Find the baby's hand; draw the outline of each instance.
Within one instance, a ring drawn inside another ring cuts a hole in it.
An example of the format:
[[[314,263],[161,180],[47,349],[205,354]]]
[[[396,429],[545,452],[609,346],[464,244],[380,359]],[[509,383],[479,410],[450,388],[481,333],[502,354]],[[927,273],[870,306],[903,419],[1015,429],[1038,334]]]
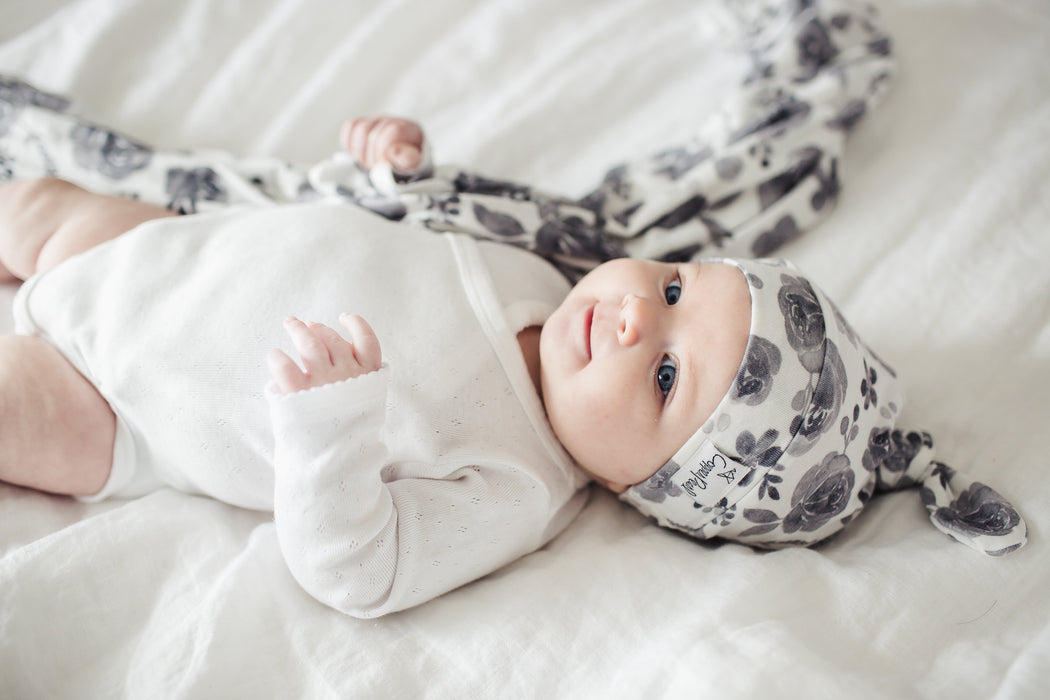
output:
[[[380,164],[388,163],[397,171],[407,173],[419,167],[421,163],[424,138],[423,130],[417,122],[390,116],[376,116],[350,120],[345,123],[340,132],[340,144],[350,153],[359,164],[368,169]]]
[[[321,323],[305,323],[292,316],[285,321],[285,328],[302,359],[303,369],[285,353],[278,349],[271,350],[267,358],[269,369],[280,393],[287,394],[353,378],[379,369],[382,361],[381,349],[377,337],[367,322],[359,316],[344,313],[340,317],[340,321],[349,333],[349,342],[335,330]]]

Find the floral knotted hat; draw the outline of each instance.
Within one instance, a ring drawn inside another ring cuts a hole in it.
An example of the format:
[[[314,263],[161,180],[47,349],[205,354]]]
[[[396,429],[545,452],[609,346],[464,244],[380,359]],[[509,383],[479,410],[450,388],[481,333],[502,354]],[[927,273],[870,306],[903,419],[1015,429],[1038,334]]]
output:
[[[739,268],[748,280],[752,304],[751,330],[743,361],[733,385],[703,426],[651,478],[626,490],[620,498],[663,525],[702,539],[718,537],[767,548],[816,544],[848,525],[875,492],[921,484],[921,497],[936,528],[986,554],[1001,555],[1024,545],[1028,529],[1018,512],[992,488],[969,480],[946,465],[933,461],[933,441],[927,432],[899,430],[895,425],[902,405],[902,388],[894,372],[860,339],[832,302],[791,264],[778,260],[721,260]]]

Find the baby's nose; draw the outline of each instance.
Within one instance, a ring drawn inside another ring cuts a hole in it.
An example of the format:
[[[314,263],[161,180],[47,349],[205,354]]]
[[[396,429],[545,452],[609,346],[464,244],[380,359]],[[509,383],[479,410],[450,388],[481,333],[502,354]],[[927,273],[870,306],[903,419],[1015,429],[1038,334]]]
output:
[[[617,334],[618,340],[621,345],[627,347],[631,346],[638,342],[647,328],[650,322],[651,315],[644,300],[634,294],[627,294],[620,303],[619,322]]]

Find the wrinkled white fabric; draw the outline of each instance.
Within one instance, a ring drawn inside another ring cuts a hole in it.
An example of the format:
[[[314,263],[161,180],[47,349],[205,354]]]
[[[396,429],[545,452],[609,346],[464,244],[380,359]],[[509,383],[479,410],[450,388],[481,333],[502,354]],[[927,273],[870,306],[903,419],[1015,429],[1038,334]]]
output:
[[[1045,0],[876,0],[895,47],[898,78],[882,106],[857,127],[846,149],[844,186],[838,207],[823,224],[778,252],[812,274],[908,386],[907,418],[936,435],[939,458],[993,484],[1025,514],[1031,534],[1028,547],[998,561],[972,555],[931,528],[914,492],[881,496],[844,532],[820,548],[759,552],[738,544],[699,544],[652,525],[607,494],[596,493],[578,519],[550,545],[491,576],[420,607],[376,620],[355,620],[311,600],[286,571],[270,515],[164,490],[134,501],[84,505],[0,486],[0,695],[7,697],[463,697],[778,697],[789,691],[807,697],[1039,698],[1050,675],[1050,557],[1046,556],[1050,493],[1045,476],[1045,396],[1050,394],[1050,310],[1047,306],[1050,202],[1050,18]],[[744,71],[713,18],[721,3],[663,0],[335,3],[319,0],[265,0],[243,7],[213,2],[45,1],[7,5],[0,27],[0,70],[77,99],[86,115],[152,143],[314,162],[332,152],[339,125],[347,117],[384,111],[411,116],[426,125],[439,162],[453,161],[552,191],[583,194],[611,164],[684,141],[734,91]]]

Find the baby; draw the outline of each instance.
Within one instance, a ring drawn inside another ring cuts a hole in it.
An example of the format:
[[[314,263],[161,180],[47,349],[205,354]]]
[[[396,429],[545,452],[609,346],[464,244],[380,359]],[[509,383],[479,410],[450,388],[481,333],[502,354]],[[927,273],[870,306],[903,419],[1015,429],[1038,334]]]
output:
[[[696,141],[611,169],[599,187],[581,199],[558,197],[454,168],[432,169],[419,126],[389,117],[351,122],[342,135],[348,153],[303,171],[283,163],[155,150],[68,114],[68,102],[16,80],[0,80],[0,179],[21,178],[0,188],[0,262],[9,277],[26,280],[15,301],[16,336],[0,337],[0,481],[92,500],[140,495],[164,486],[274,513],[279,544],[292,574],[319,601],[352,615],[370,617],[417,605],[532,552],[563,530],[583,506],[588,480],[599,482],[658,523],[689,535],[773,547],[821,542],[848,524],[876,490],[918,484],[936,527],[987,553],[1002,554],[1025,543],[1025,523],[997,493],[933,461],[930,435],[897,427],[902,398],[896,377],[862,342],[823,293],[787,262],[722,258],[696,262],[699,253],[760,258],[823,218],[839,190],[838,166],[845,135],[882,95],[891,73],[888,40],[868,6],[851,0],[796,2],[727,3],[742,12],[743,48],[754,64],[738,95]],[[87,184],[91,192],[60,180],[32,178],[53,172]],[[96,195],[95,190],[133,193],[144,201]]]
[[[764,547],[819,543],[851,521],[875,490],[923,483],[923,501],[939,529],[987,553],[1002,554],[1024,544],[1026,528],[1015,510],[993,491],[933,461],[930,436],[895,428],[902,398],[894,372],[866,347],[823,293],[786,262],[724,259],[677,264],[619,258],[599,266],[570,288],[551,264],[514,247],[400,226],[353,207],[325,204],[255,207],[184,217],[139,202],[93,194],[57,179],[10,183],[0,188],[0,260],[24,283],[14,304],[18,335],[0,338],[1,479],[10,483],[83,498],[132,497],[162,486],[207,495],[237,506],[274,511],[281,549],[295,579],[318,600],[352,615],[374,616],[416,605],[498,568],[550,541],[583,507],[582,487],[592,478],[665,526],[702,538],[719,537]],[[280,349],[282,327],[299,362]],[[292,312],[329,322],[302,322]]]
[[[573,290],[551,264],[515,247],[400,226],[346,205],[314,204],[250,208],[181,217],[128,200],[92,194],[59,180],[19,181],[0,187],[0,258],[16,277],[28,277],[15,301],[17,335],[0,338],[0,396],[4,396],[0,480],[41,490],[87,498],[134,497],[164,485],[243,507],[273,511],[283,554],[295,578],[320,601],[353,615],[372,616],[416,605],[530,553],[561,531],[583,507],[587,469],[612,486],[653,473],[667,458],[667,447],[688,437],[702,418],[690,395],[714,405],[729,386],[746,344],[748,295],[744,277],[724,264],[680,265],[623,259],[598,268]],[[708,370],[690,359],[700,330],[723,338]],[[285,333],[301,364],[276,347]],[[611,441],[629,451],[610,462]],[[294,311],[328,323],[305,323],[289,315]],[[331,327],[340,323],[350,338],[348,343]]]

